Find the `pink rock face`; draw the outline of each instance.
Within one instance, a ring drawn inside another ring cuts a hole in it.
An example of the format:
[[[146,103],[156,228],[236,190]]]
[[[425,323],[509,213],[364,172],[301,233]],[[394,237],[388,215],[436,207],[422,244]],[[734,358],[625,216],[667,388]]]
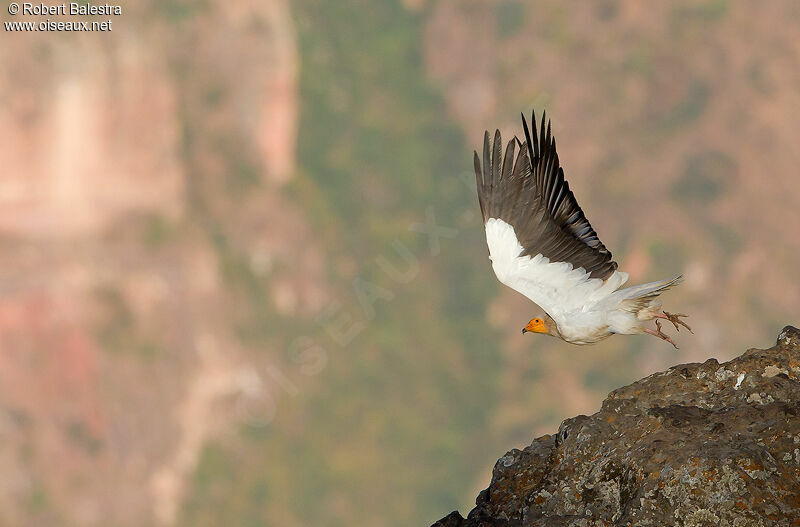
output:
[[[4,296],[0,301],[0,340],[3,344],[0,356],[0,398],[4,409],[5,435],[4,448],[20,451],[27,449],[36,454],[30,457],[0,458],[4,469],[10,476],[2,499],[23,502],[39,479],[38,474],[46,474],[47,485],[57,489],[69,486],[69,481],[89,476],[89,470],[102,471],[108,459],[101,447],[108,438],[108,423],[101,393],[99,350],[81,319],[80,306],[76,306],[71,298],[51,292],[33,291],[25,293]],[[6,506],[6,518],[15,518],[24,512],[13,506]],[[69,503],[59,503],[66,495],[57,491],[50,499],[69,510]]]
[[[84,422],[94,435],[102,433],[104,426],[103,411],[98,407],[97,392],[98,350],[92,339],[83,329],[79,314],[71,308],[69,299],[42,292],[4,297],[0,306],[0,339],[3,343],[3,354],[0,363],[0,384],[3,394],[3,400],[21,411],[31,411],[39,407],[48,406],[53,414],[70,414],[72,420]],[[62,395],[66,393],[72,394],[67,399]],[[38,382],[29,382],[33,376]]]
[[[175,220],[184,214],[187,176],[183,158],[178,109],[178,91],[165,54],[157,52],[157,44],[129,34],[107,50],[96,45],[90,38],[64,42],[47,60],[30,65],[31,45],[15,42],[0,58],[10,66],[0,77],[0,93],[11,93],[0,109],[0,233],[24,238],[55,239],[92,236],[102,233],[130,214],[155,215]],[[226,6],[221,20],[243,35],[240,44],[250,49],[264,49],[258,53],[244,53],[242,61],[224,60],[218,66],[238,81],[231,87],[237,99],[250,107],[241,115],[261,162],[262,175],[278,184],[288,181],[294,170],[297,117],[297,49],[288,4],[272,1],[262,8],[245,1]],[[265,20],[269,29],[255,44],[245,27],[255,16]]]
[[[277,72],[267,83],[267,92],[271,94],[263,100],[261,124],[258,140],[261,153],[266,170],[266,174],[274,183],[286,183],[291,177],[294,169],[297,119],[297,101],[296,80],[294,71]]]
[[[261,114],[259,122],[258,143],[267,177],[275,183],[286,183],[294,172],[298,111],[297,68],[298,60],[292,21],[286,2],[267,2],[263,8],[269,11],[272,23],[274,51],[271,55],[272,59],[267,74],[261,106]]]
[[[66,60],[66,67],[55,68],[57,61],[39,64],[40,74],[49,78],[48,84],[29,86],[22,99],[0,109],[0,139],[6,147],[0,153],[0,231],[16,237],[39,239],[59,239],[97,235],[130,213],[154,214],[177,219],[183,211],[184,175],[180,157],[175,95],[162,58],[152,54],[142,41],[131,41],[121,45],[112,55],[88,43],[64,46],[84,60],[79,66]],[[19,91],[20,79],[5,78],[6,89]]]
[[[234,410],[219,412],[220,405],[239,402],[242,378],[255,378],[248,386],[260,386],[257,371],[243,359],[237,341],[219,313],[230,301],[230,292],[218,272],[218,256],[203,235],[176,237],[153,248],[142,234],[150,217],[174,230],[188,220],[191,186],[207,182],[222,188],[238,160],[214,150],[222,140],[241,146],[262,182],[284,183],[293,175],[297,124],[297,50],[288,1],[259,3],[239,0],[211,6],[180,32],[153,17],[146,6],[128,6],[99,46],[97,34],[70,36],[32,34],[27,38],[4,38],[0,51],[0,240],[0,436],[0,467],[7,485],[0,485],[0,523],[14,525],[53,525],[55,516],[75,525],[125,525],[172,524],[183,502],[187,481],[207,440],[236,418]],[[295,233],[308,230],[303,216],[270,185],[264,185],[246,217],[215,211],[230,221],[238,251],[261,251],[253,259],[256,272],[270,273],[270,264],[301,252],[305,262],[268,284],[298,298],[297,310],[310,303],[307,267],[321,258]],[[39,494],[47,497],[36,519],[25,504]],[[212,86],[222,92],[225,103],[213,107]],[[201,146],[189,152],[184,134],[191,135]],[[235,196],[236,207],[244,210],[247,199]],[[241,225],[260,225],[257,234]],[[196,46],[186,42],[203,34]],[[226,196],[213,196],[227,206]]]

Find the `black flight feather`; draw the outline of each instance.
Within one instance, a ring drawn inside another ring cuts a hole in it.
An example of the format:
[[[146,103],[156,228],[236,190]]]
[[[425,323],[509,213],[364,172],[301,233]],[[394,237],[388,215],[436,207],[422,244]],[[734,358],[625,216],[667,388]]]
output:
[[[522,255],[534,256],[540,253],[551,261],[568,262],[575,268],[582,267],[591,277],[605,279],[618,267],[583,213],[568,185],[558,159],[555,140],[551,132],[551,125],[543,113],[538,136],[535,115],[531,114],[534,127],[530,128],[522,115],[525,143],[515,137],[506,147],[505,155],[501,157],[502,138],[498,129],[491,144],[488,131],[484,134],[483,157],[483,169],[476,151],[474,158],[478,195],[484,222],[491,218],[501,219],[513,227],[518,240],[524,249]],[[519,150],[514,161],[515,148],[518,144]]]

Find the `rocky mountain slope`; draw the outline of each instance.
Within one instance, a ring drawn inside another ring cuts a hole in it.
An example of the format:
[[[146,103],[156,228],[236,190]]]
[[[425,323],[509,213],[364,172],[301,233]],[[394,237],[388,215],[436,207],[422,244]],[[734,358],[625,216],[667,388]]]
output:
[[[610,393],[597,414],[566,419],[555,434],[540,437],[524,450],[511,450],[496,462],[490,487],[480,493],[466,520],[457,511],[435,523],[434,527],[641,525],[645,526],[800,526],[800,330],[787,325],[780,333],[775,346],[766,350],[751,349],[731,361],[720,364],[714,359],[675,366]]]

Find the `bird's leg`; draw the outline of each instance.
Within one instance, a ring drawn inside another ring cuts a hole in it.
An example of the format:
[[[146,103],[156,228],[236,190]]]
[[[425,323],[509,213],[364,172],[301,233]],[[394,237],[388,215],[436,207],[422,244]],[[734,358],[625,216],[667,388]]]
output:
[[[689,333],[693,333],[692,329],[683,321],[678,317],[686,317],[689,315],[681,314],[674,314],[664,311],[663,310],[663,314],[654,314],[654,318],[660,318],[665,319],[672,323],[679,332],[679,325],[683,326],[691,332]]]
[[[679,349],[675,342],[667,335],[661,331],[661,324],[659,320],[655,320],[657,330],[647,329],[649,328],[643,328],[644,332],[657,337],[668,342],[673,345],[675,349]]]

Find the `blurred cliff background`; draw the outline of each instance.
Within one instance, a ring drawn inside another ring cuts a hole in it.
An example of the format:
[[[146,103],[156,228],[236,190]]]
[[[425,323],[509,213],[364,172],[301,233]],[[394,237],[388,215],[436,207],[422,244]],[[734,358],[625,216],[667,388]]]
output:
[[[512,0],[319,0],[219,1],[163,0],[125,3],[111,33],[9,33],[0,34],[0,524],[6,526],[423,526],[459,507],[464,513],[491,476],[487,469],[503,451],[554,430],[565,417],[596,411],[607,391],[674,363],[729,358],[744,345],[768,345],[782,325],[798,322],[800,242],[800,3],[727,1],[530,3]],[[484,129],[500,127],[508,138],[519,131],[519,112],[535,108],[551,114],[565,172],[588,217],[633,283],[684,273],[687,282],[664,298],[668,307],[689,316],[696,335],[679,334],[680,351],[649,337],[613,338],[593,347],[574,347],[543,337],[520,335],[521,326],[540,311],[495,280],[489,264],[472,181],[472,149],[480,146]]]

